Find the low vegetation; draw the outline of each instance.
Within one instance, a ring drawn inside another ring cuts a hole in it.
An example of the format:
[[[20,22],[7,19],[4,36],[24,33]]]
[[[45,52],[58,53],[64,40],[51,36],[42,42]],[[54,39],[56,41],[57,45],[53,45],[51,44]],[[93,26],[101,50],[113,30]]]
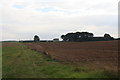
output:
[[[3,73],[2,77],[5,78],[109,78],[114,76],[110,76],[102,70],[94,69],[89,69],[89,68],[82,65],[74,65],[69,63],[69,64],[62,63],[52,59],[43,54],[39,52],[34,51],[27,48],[27,46],[26,46],[21,43],[17,43],[13,42],[15,43],[9,43],[11,45],[7,45],[9,44],[7,43],[3,43],[3,50],[2,54],[3,62],[2,69],[3,67]]]

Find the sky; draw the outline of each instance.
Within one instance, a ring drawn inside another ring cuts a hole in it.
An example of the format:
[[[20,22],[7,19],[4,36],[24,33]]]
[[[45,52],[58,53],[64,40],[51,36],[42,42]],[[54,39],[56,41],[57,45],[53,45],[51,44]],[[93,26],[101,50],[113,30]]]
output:
[[[91,32],[95,35],[93,36],[104,36],[105,33],[107,33],[111,35],[113,37],[118,37],[118,1],[120,0],[1,0],[0,3],[0,11],[3,13],[0,13],[0,34],[2,31],[2,34],[0,40],[33,40],[34,35],[38,35],[42,41],[43,40],[47,39],[51,40],[54,38],[60,38],[61,35],[70,32],[75,32],[80,31],[80,32],[84,31]]]

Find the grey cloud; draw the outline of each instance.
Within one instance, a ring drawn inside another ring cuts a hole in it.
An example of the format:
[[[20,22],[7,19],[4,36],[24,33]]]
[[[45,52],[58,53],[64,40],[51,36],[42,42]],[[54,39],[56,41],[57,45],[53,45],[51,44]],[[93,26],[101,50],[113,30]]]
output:
[[[102,34],[102,36],[104,32],[107,32],[113,35],[113,36],[117,36],[117,21],[117,10],[115,5],[117,2],[117,0],[116,1],[114,0],[91,0],[95,2],[91,2],[90,0],[66,0],[58,1],[54,0],[50,1],[46,0],[13,0],[9,1],[8,0],[4,1],[4,5],[5,4],[3,8],[2,15],[0,18],[2,18],[2,22],[0,22],[2,25],[3,23],[3,33],[6,34],[2,36],[5,37],[2,39],[18,39],[16,40],[23,39],[32,39],[34,34],[38,34],[42,39],[51,39],[55,37],[60,37],[61,34],[64,34],[68,32],[81,31],[89,31],[94,32],[94,34],[98,35]],[[45,8],[47,7],[51,7],[58,10],[59,11],[50,11],[45,13],[43,12],[35,11],[35,9],[40,8]],[[21,9],[13,8],[13,5],[22,5],[27,6],[23,9]],[[107,6],[105,5],[106,3],[107,5]]]

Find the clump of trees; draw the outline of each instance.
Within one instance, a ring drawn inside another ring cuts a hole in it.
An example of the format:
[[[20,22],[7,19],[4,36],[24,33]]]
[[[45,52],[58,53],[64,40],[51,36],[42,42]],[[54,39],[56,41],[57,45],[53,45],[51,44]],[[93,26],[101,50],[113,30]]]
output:
[[[115,38],[112,37],[108,34],[104,34],[104,38],[107,40],[111,40]]]
[[[61,37],[63,40],[64,41],[81,41],[89,39],[87,38],[92,38],[94,36],[93,33],[85,32],[78,32],[74,33],[67,33],[66,35],[62,35]]]
[[[64,41],[76,41],[74,42],[81,41],[99,41],[106,40],[110,40],[115,39],[108,34],[105,34],[104,37],[94,37],[94,34],[93,33],[85,32],[76,32],[74,33],[67,33],[66,35],[62,35],[61,37],[63,40]]]
[[[39,36],[35,35],[34,38],[34,42],[39,42],[40,40]]]

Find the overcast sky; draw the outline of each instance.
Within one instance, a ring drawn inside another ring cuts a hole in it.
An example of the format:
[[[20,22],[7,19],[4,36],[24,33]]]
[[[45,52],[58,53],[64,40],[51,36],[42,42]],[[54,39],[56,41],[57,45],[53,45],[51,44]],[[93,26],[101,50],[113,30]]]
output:
[[[60,38],[61,35],[70,32],[82,31],[86,31],[94,33],[95,36],[102,36],[106,33],[110,33],[109,34],[114,37],[118,37],[118,1],[120,0],[1,0],[0,3],[0,9],[2,13],[1,12],[0,19],[0,32],[2,29],[2,40],[18,40],[33,39],[33,38],[35,34],[39,35],[40,39],[47,39]]]

